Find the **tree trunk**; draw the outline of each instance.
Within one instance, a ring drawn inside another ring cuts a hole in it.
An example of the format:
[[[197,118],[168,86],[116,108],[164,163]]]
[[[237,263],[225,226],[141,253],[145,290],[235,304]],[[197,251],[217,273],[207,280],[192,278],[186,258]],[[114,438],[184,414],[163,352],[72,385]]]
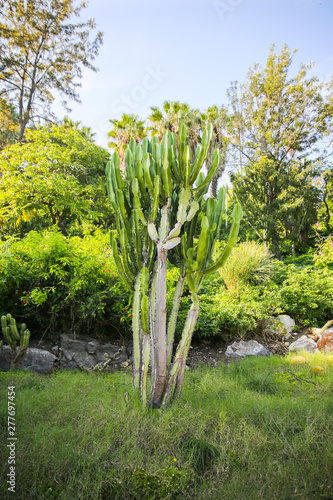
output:
[[[274,248],[274,254],[277,260],[282,261],[282,255],[279,247],[279,243],[277,234],[275,228],[272,230],[271,241],[272,239],[272,244]]]

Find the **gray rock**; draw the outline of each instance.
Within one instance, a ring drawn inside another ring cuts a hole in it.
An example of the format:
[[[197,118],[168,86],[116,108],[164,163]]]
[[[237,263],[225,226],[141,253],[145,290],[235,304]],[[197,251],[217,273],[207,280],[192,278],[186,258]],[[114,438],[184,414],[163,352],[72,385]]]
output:
[[[295,352],[303,350],[307,351],[311,353],[319,352],[319,350],[316,343],[313,339],[309,338],[305,335],[303,335],[289,346],[289,351],[291,352]]]
[[[56,359],[56,356],[48,351],[40,349],[34,348],[28,348],[22,365],[22,369],[30,370],[41,373],[48,373],[52,371],[53,365]]]
[[[23,362],[20,368],[22,369],[29,370],[40,373],[51,373],[54,363],[56,359],[56,356],[45,350],[34,348],[28,348]],[[2,350],[0,353],[0,371],[7,371],[11,368],[4,356]],[[3,350],[4,349],[8,352],[10,350],[8,346],[4,346]]]
[[[226,356],[234,358],[242,358],[248,356],[270,356],[270,351],[265,347],[256,341],[252,340],[250,341],[245,341],[235,342],[227,348],[226,353],[225,351]]]
[[[289,339],[293,330],[295,327],[295,322],[290,316],[286,315],[280,315],[275,318],[273,317],[269,318],[266,323],[264,329],[264,334],[269,336],[273,338],[285,338]]]
[[[61,344],[62,354],[60,358],[60,363],[61,367],[71,370],[76,370],[77,366],[75,362],[69,361],[75,352],[75,360],[85,367],[90,369],[94,367],[96,364],[105,362],[106,360],[105,354],[112,356],[116,354],[120,349],[119,345],[111,344],[99,344],[92,339],[87,339],[79,338],[75,339],[71,336],[64,334],[61,337]],[[122,362],[126,361],[128,356],[125,351],[123,353],[110,363],[110,366],[120,365]]]

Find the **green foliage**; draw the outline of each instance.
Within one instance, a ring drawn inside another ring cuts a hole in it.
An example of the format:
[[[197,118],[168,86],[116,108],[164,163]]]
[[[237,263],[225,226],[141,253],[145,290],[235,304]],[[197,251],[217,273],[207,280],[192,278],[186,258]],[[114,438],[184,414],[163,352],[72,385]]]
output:
[[[221,454],[221,448],[214,443],[210,443],[203,439],[194,437],[184,440],[183,444],[183,448],[185,452],[189,454],[191,458],[191,464],[194,470],[199,474],[205,473],[208,469],[212,467],[213,463],[218,459]]]
[[[297,323],[306,326],[322,326],[329,319],[333,316],[333,271],[326,268],[318,269],[311,267],[298,267],[292,264],[286,267],[282,285],[278,291],[276,298],[284,312],[294,318]]]
[[[264,69],[257,64],[249,70],[246,82],[238,89],[236,83],[229,92],[233,109],[232,143],[235,147],[235,158],[241,169],[232,175],[234,193],[243,205],[246,223],[260,233],[264,240],[272,243],[276,257],[281,258],[279,240],[285,238],[294,242],[299,238],[305,238],[311,224],[315,221],[320,192],[315,186],[313,181],[320,172],[318,159],[323,155],[315,147],[328,129],[331,119],[331,113],[327,113],[327,104],[321,94],[322,86],[316,78],[308,78],[307,73],[312,65],[302,65],[296,75],[289,77],[289,71],[295,51],[289,51],[285,45],[280,54],[275,54],[273,44]]]
[[[155,500],[166,498],[172,498],[176,499],[178,495],[184,487],[188,483],[192,476],[190,472],[179,470],[175,467],[167,467],[161,470],[160,470],[153,474],[148,472],[143,468],[139,468],[132,473],[132,479],[134,488],[135,488],[140,499]]]
[[[274,266],[270,252],[261,244],[252,241],[242,243],[234,247],[230,256],[219,272],[231,296],[237,296],[245,285],[251,283],[255,284],[268,281],[273,274]]]
[[[106,218],[110,209],[109,205],[105,203],[105,191],[104,168],[109,155],[106,151],[93,143],[84,130],[66,124],[59,126],[45,127],[27,133],[25,144],[14,145],[4,150],[0,156],[1,185],[0,190],[0,217],[3,232],[8,233],[8,229],[17,229],[22,221],[45,220],[49,225],[57,224],[63,233],[67,234],[68,226],[87,220],[91,222]]]
[[[327,266],[331,268],[333,267],[333,237],[327,237],[319,247],[318,251],[317,252],[314,256],[314,261],[316,266]]]
[[[83,238],[76,237],[66,238],[55,229],[39,233],[32,231],[22,240],[12,240],[1,244],[0,251],[0,311],[3,313],[9,310],[13,311],[16,317],[29,323],[32,331],[40,330],[52,333],[66,331],[90,333],[97,335],[118,332],[126,333],[130,319],[129,304],[130,298],[119,281],[111,250],[108,245],[108,236],[97,230],[93,236],[87,235]]]

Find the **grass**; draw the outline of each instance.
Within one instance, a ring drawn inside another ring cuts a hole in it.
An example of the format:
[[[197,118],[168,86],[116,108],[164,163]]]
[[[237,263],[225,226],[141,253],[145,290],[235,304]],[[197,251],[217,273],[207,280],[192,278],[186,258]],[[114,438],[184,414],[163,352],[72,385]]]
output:
[[[26,500],[63,499],[99,499],[103,500],[160,499],[333,499],[333,366],[324,354],[303,354],[307,362],[293,365],[292,356],[248,359],[212,368],[203,366],[187,372],[182,398],[165,410],[142,410],[139,403],[132,395],[130,372],[92,375],[62,371],[47,377],[22,371],[0,374],[0,430],[2,463],[0,497]],[[7,491],[7,386],[16,386],[16,494]],[[310,369],[319,365],[325,370],[315,375]],[[123,398],[127,390],[130,394],[128,405]]]

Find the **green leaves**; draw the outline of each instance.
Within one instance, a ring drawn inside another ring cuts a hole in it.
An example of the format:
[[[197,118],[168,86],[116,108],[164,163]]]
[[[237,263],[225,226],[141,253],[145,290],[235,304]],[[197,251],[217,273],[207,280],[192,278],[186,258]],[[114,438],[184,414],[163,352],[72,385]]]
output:
[[[101,212],[106,211],[103,182],[103,174],[108,155],[106,151],[96,145],[79,130],[68,128],[64,126],[45,127],[27,134],[27,143],[22,145],[15,145],[4,150],[0,156],[0,169],[2,173],[2,181],[0,187],[0,214],[4,221],[14,225],[24,211],[27,215],[28,220],[38,217],[48,221],[52,224],[57,224],[63,233],[67,233],[66,224],[82,218],[94,219],[101,216]]]
[[[49,119],[54,117],[50,110],[50,105],[54,99],[54,90],[63,97],[79,102],[79,96],[77,92],[77,79],[82,76],[81,69],[84,67],[96,71],[91,62],[97,54],[99,46],[102,42],[102,33],[98,32],[94,39],[90,42],[90,34],[94,26],[93,19],[75,24],[72,16],[79,16],[82,9],[86,7],[85,2],[76,7],[73,0],[59,1],[40,0],[32,2],[11,1],[5,0],[1,6],[0,33],[0,77],[2,92],[6,92],[12,99],[19,114],[18,120],[20,125],[19,139],[23,138],[26,127],[38,107],[38,116]]]

